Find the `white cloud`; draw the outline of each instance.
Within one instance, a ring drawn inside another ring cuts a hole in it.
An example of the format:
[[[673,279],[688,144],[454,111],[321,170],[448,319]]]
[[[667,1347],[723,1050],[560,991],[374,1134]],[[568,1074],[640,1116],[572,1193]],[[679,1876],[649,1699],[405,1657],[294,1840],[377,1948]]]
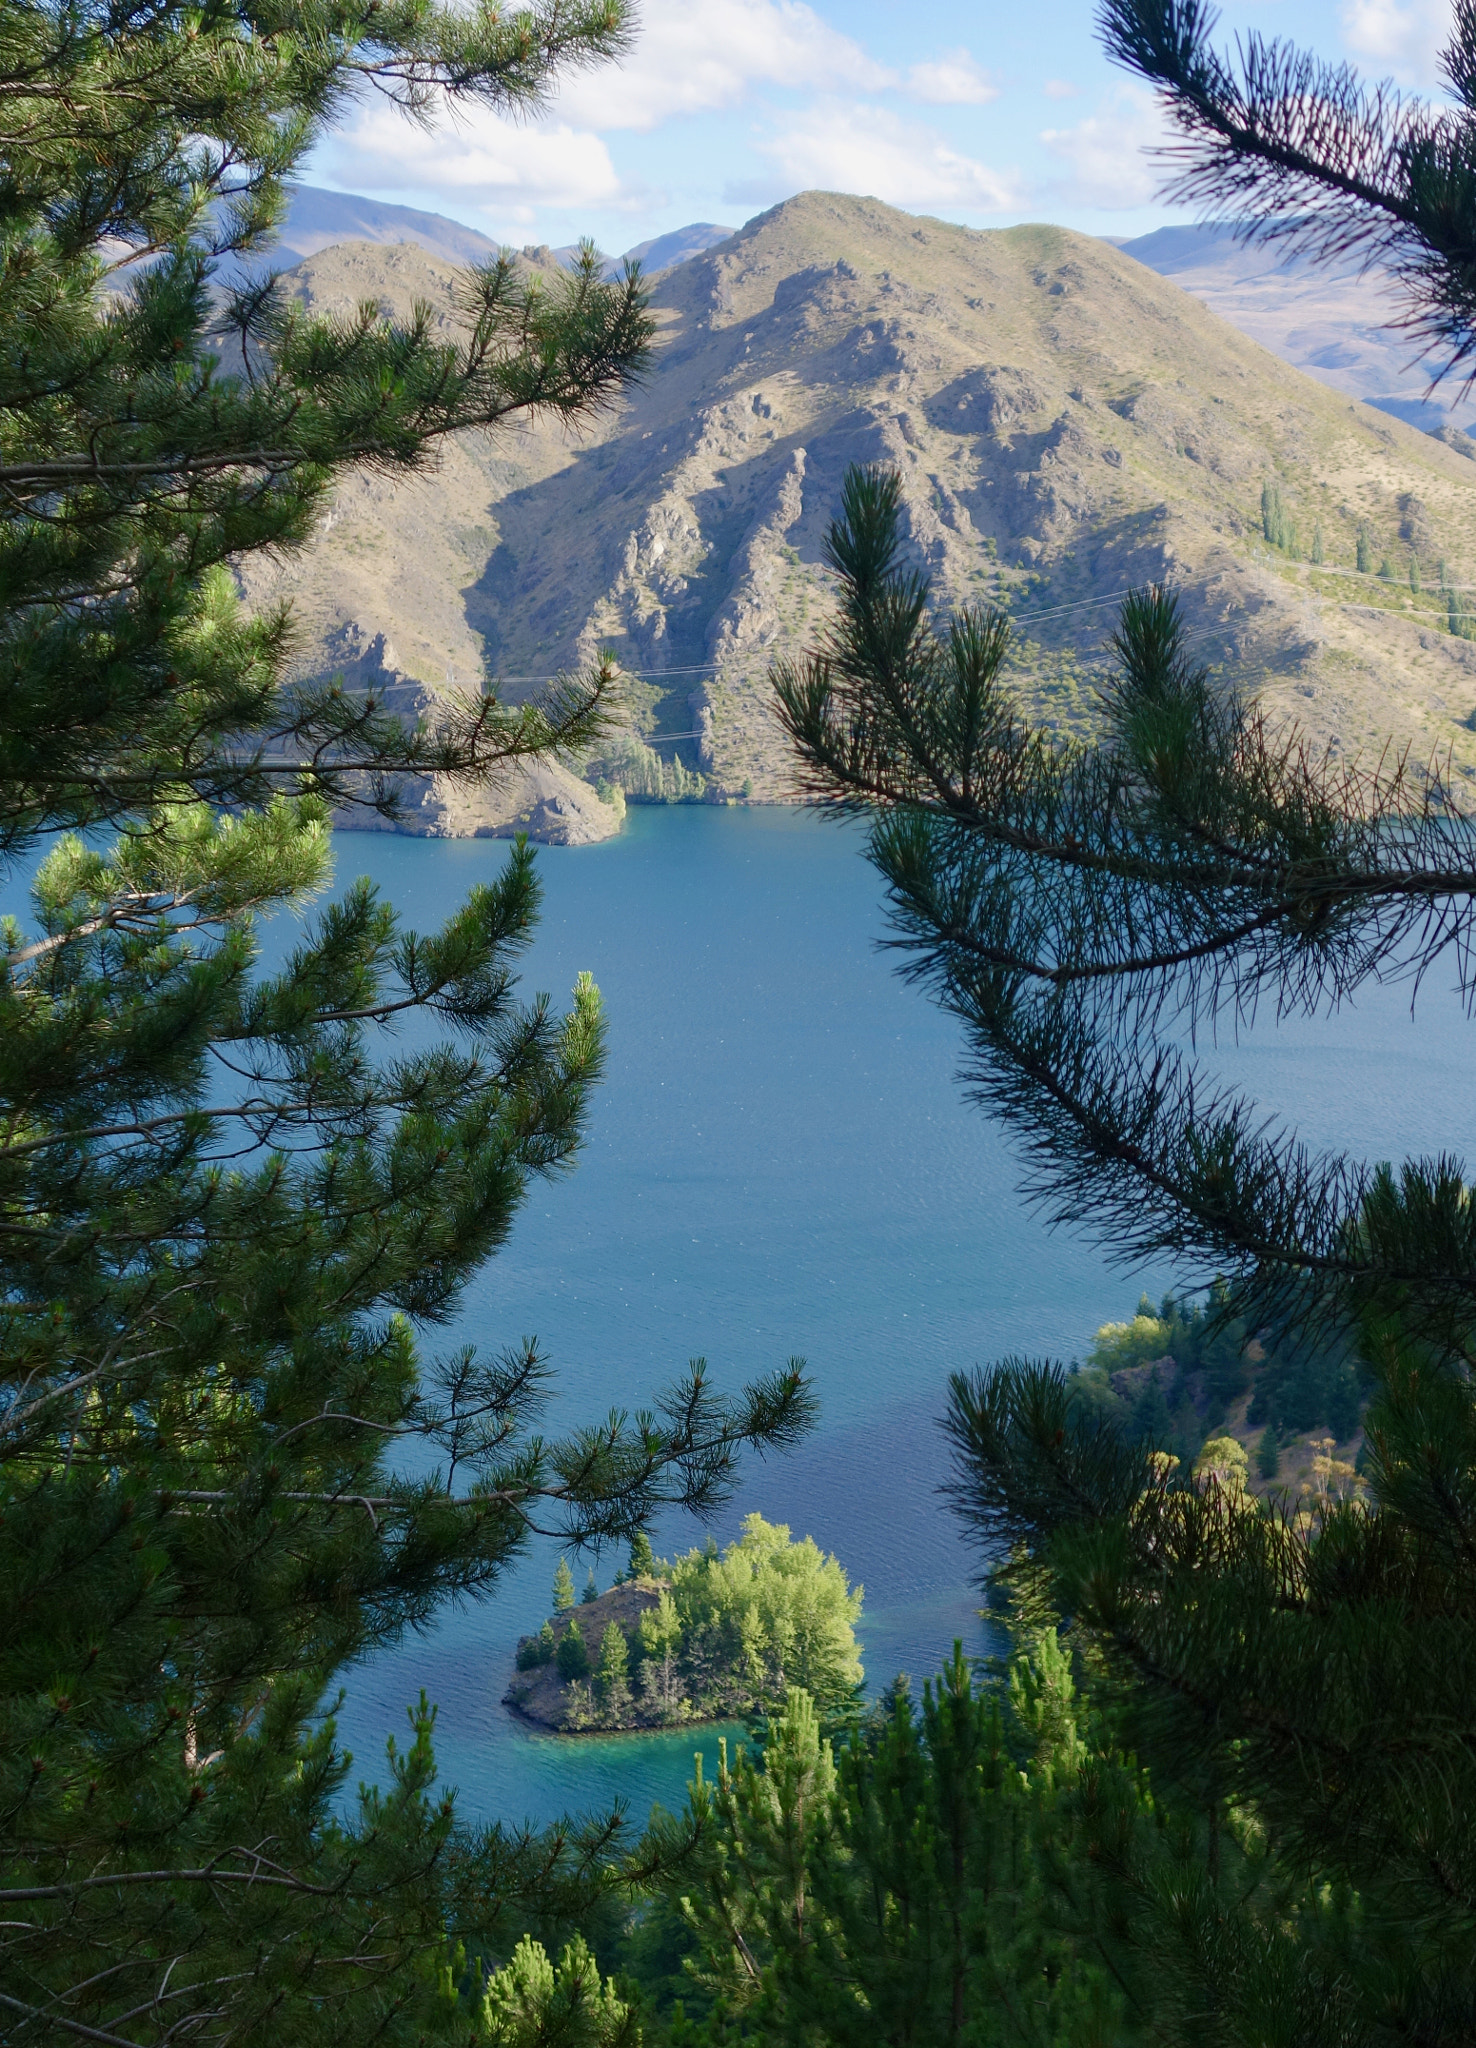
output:
[[[351,190],[442,195],[445,202],[511,227],[530,224],[541,210],[627,209],[638,197],[624,189],[603,136],[617,130],[651,130],[673,116],[719,110],[739,103],[755,88],[886,90],[901,81],[801,0],[644,0],[637,45],[626,62],[570,74],[542,117],[528,124],[505,121],[484,110],[443,106],[436,127],[427,133],[382,102],[366,102],[328,146],[322,168],[336,184]]]
[[[826,104],[803,110],[756,144],[759,151],[773,163],[784,192],[817,188],[873,197],[903,208],[938,207],[987,212],[1003,211],[1019,203],[1018,180],[954,149],[933,129],[906,122],[874,104]],[[767,196],[748,186],[729,195],[738,199]]]
[[[1079,88],[1067,80],[1050,78],[1045,81],[1043,89],[1046,96],[1054,100],[1070,99],[1078,96]]]
[[[1342,13],[1344,35],[1352,52],[1367,65],[1394,75],[1402,84],[1429,87],[1440,83],[1439,54],[1450,35],[1451,11],[1449,0],[1349,0]]]
[[[579,128],[649,130],[671,117],[736,106],[755,87],[878,90],[897,83],[896,74],[877,64],[857,42],[832,27],[800,0],[645,0],[636,47],[623,64],[571,76],[554,103],[555,111]]]
[[[912,65],[907,75],[907,90],[911,98],[938,105],[983,105],[999,97],[999,88],[966,48],[960,47],[935,60]]]
[[[436,128],[428,133],[382,102],[366,107],[335,142],[326,167],[335,182],[351,191],[433,192],[510,225],[526,225],[543,208],[572,209],[622,205],[626,197],[603,139],[565,125],[519,126],[482,111],[444,116]]]
[[[1141,86],[1117,87],[1096,113],[1070,129],[1046,129],[1040,138],[1050,152],[1068,167],[1064,193],[1073,203],[1116,210],[1146,204],[1156,197],[1163,182],[1163,171],[1147,152],[1168,138],[1165,123],[1153,95]]]

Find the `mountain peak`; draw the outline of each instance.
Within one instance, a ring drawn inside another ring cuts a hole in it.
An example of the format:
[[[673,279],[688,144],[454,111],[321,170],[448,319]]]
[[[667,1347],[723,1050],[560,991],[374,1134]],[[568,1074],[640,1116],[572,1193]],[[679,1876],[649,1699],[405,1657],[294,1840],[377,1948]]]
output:
[[[419,687],[486,672],[514,697],[609,645],[627,669],[628,738],[590,772],[638,794],[675,788],[779,798],[789,791],[789,762],[770,709],[769,665],[811,646],[832,604],[823,546],[849,462],[885,462],[902,475],[907,545],[943,605],[993,602],[1014,619],[1013,676],[1033,712],[1065,728],[1091,729],[1120,593],[1152,579],[1177,584],[1201,655],[1228,684],[1251,685],[1323,743],[1351,752],[1395,735],[1475,766],[1476,645],[1450,635],[1429,591],[1442,575],[1476,584],[1476,515],[1467,456],[1314,384],[1119,249],[1047,223],[984,231],[902,213],[875,200],[813,191],[788,200],[653,282],[659,341],[652,375],[615,415],[573,438],[546,424],[450,450],[433,486],[353,479],[341,491],[331,533],[286,573],[319,673],[333,672],[333,634],[352,620],[361,646],[382,633]],[[307,260],[292,277],[307,304],[363,297],[368,273],[382,265],[384,304],[426,296],[455,316],[451,271],[360,245]],[[1261,492],[1274,482],[1294,545],[1271,548],[1262,531]],[[1401,581],[1359,574],[1353,566],[1361,528]],[[1422,594],[1404,576],[1412,551],[1422,566]]]

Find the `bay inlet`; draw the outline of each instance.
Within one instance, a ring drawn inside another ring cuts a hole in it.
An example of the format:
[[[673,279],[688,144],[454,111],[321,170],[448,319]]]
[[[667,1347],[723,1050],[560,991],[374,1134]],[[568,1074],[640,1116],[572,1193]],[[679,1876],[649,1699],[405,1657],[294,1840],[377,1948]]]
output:
[[[966,1102],[957,1077],[963,1049],[956,1026],[898,979],[886,951],[880,889],[855,833],[791,810],[633,807],[621,838],[597,847],[540,851],[545,913],[522,983],[563,1000],[580,969],[592,971],[607,1001],[611,1057],[586,1148],[572,1176],[534,1187],[504,1251],[478,1276],[453,1329],[426,1341],[496,1347],[536,1333],[555,1368],[554,1432],[647,1400],[698,1354],[726,1386],[804,1355],[822,1406],[817,1432],[792,1456],[746,1464],[737,1494],[711,1531],[725,1542],[752,1509],[833,1551],[867,1593],[859,1634],[873,1690],[906,1669],[920,1685],[961,1637],[972,1655],[992,1648],[970,1579],[972,1562],[938,1493],[947,1462],[937,1425],[949,1372],[1016,1351],[1068,1359],[1084,1352],[1097,1325],[1172,1282],[1172,1274],[1120,1270],[1070,1228],[1053,1231],[1018,1196],[1019,1165],[1002,1133]],[[437,1757],[467,1819],[543,1819],[624,1799],[638,1821],[654,1799],[677,1806],[698,1748],[713,1766],[720,1729],[570,1739],[533,1732],[501,1705],[518,1639],[547,1612],[557,1549],[537,1544],[492,1599],[467,1606],[350,1674],[340,1728],[361,1777],[382,1775],[385,1738],[405,1733],[405,1709],[422,1688],[439,1706]],[[1458,1004],[1433,980],[1411,1021],[1408,987],[1370,991],[1337,1019],[1260,1028],[1206,1057],[1318,1144],[1340,1143],[1373,1158],[1471,1147],[1464,1079],[1472,1041]],[[429,929],[507,856],[500,843],[339,834],[338,887],[367,872],[414,926]],[[653,1533],[658,1550],[686,1549],[709,1532],[677,1517]],[[623,1559],[599,1561],[602,1587]]]

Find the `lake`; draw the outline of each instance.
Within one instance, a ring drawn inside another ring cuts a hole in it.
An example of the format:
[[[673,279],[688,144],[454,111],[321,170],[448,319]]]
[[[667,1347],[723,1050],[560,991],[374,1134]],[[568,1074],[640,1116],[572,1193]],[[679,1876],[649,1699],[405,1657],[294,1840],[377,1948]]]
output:
[[[898,979],[876,942],[883,932],[879,887],[854,832],[790,810],[632,807],[623,836],[600,847],[540,852],[547,906],[523,985],[565,997],[578,971],[592,970],[608,1004],[611,1056],[585,1153],[571,1178],[535,1187],[507,1246],[470,1289],[456,1335],[493,1347],[536,1332],[558,1372],[555,1429],[649,1397],[699,1353],[727,1385],[803,1354],[822,1404],[819,1429],[796,1454],[750,1465],[714,1532],[723,1541],[752,1508],[833,1550],[867,1593],[862,1632],[869,1685],[880,1689],[901,1669],[921,1681],[961,1637],[974,1655],[990,1647],[970,1582],[971,1559],[936,1493],[947,1467],[937,1425],[948,1373],[1014,1351],[1068,1358],[1173,1275],[1117,1271],[1085,1240],[1047,1228],[1016,1194],[1017,1169],[1001,1133],[961,1099],[958,1029]],[[467,1818],[541,1819],[623,1798],[641,1819],[653,1798],[679,1803],[695,1749],[714,1750],[716,1731],[577,1740],[538,1735],[500,1706],[517,1639],[546,1613],[557,1552],[538,1547],[488,1600],[446,1615],[433,1630],[351,1673],[341,1732],[369,1776],[421,1687],[438,1703],[437,1754]],[[1430,986],[1411,1022],[1408,989],[1379,990],[1336,1020],[1260,1029],[1215,1062],[1312,1137],[1380,1156],[1464,1146],[1466,1024],[1457,1001]],[[414,924],[426,929],[506,857],[502,845],[345,834],[337,838],[339,883],[368,872]],[[658,1551],[689,1547],[707,1531],[677,1520],[655,1532]]]

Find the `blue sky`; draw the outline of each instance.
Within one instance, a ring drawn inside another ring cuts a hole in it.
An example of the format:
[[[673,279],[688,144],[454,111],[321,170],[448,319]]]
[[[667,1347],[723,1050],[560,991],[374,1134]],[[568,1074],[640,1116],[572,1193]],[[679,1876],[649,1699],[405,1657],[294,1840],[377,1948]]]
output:
[[[1046,218],[1095,234],[1140,234],[1174,216],[1155,196],[1159,176],[1146,152],[1161,129],[1152,97],[1102,58],[1088,0],[927,0],[917,8],[860,0],[641,0],[638,45],[624,66],[573,76],[541,120],[518,126],[481,113],[444,117],[426,134],[383,103],[363,103],[320,149],[308,174],[312,182],[448,214],[511,243],[567,242],[589,233],[609,252],[700,219],[736,225],[793,192],[818,187],[871,195],[906,209],[985,227]],[[1233,0],[1223,11],[1221,37],[1250,28],[1300,41],[1415,89],[1431,87],[1449,0]]]

